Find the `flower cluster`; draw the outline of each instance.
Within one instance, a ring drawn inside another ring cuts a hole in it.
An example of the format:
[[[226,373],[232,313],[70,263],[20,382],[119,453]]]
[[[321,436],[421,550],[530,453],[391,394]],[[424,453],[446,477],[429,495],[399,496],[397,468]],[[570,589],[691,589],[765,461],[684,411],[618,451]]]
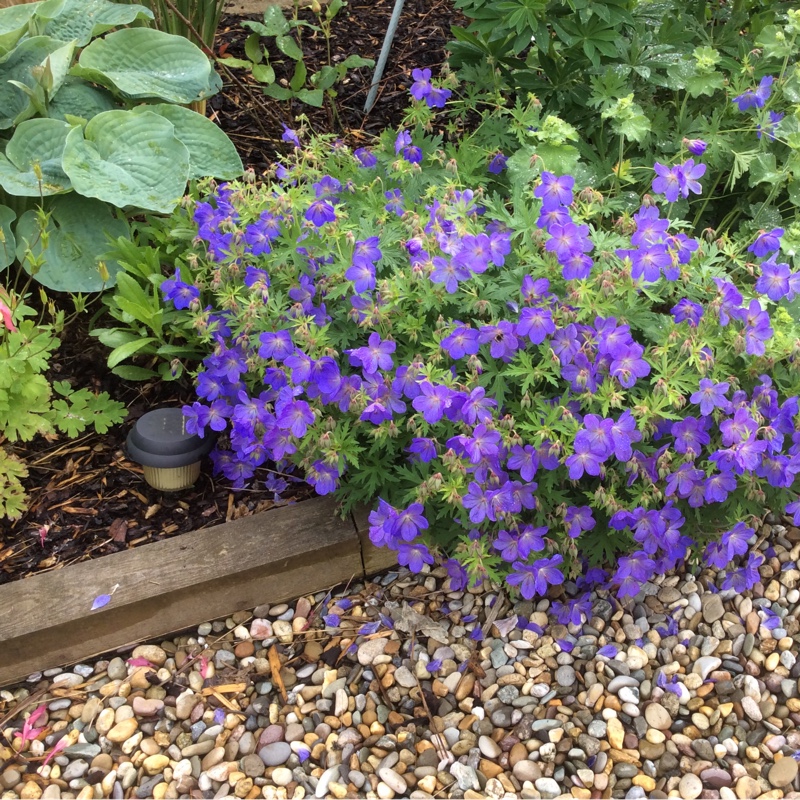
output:
[[[452,587],[502,577],[526,599],[541,595],[569,575],[594,574],[584,557],[609,550],[592,544],[605,538],[620,555],[611,578],[620,597],[636,596],[648,577],[676,566],[699,544],[706,562],[726,571],[725,587],[739,588],[757,579],[758,557],[743,558],[753,530],[745,521],[771,503],[800,519],[796,487],[800,464],[796,328],[779,304],[799,293],[798,276],[779,260],[782,230],[763,231],[747,246],[761,262],[756,280],[736,284],[715,253],[649,202],[628,218],[609,221],[583,200],[573,177],[542,170],[531,197],[519,197],[514,211],[461,184],[436,152],[420,174],[424,143],[404,130],[371,150],[312,143],[280,167],[270,189],[245,185],[221,186],[193,210],[199,239],[192,263],[161,286],[165,299],[187,313],[210,350],[197,377],[198,401],[184,409],[190,432],[221,431],[230,449],[214,450],[215,467],[241,488],[257,467],[273,461],[281,473],[298,468],[319,494],[336,494],[346,506],[379,500],[369,519],[371,541],[396,550],[399,562],[418,572],[444,553]],[[703,167],[691,161],[657,170],[656,188],[669,201],[699,191]],[[582,601],[556,611],[570,625],[591,611]],[[420,72],[416,91],[423,98],[429,76]]]
[[[445,104],[452,94],[451,90],[434,86],[431,81],[432,74],[430,69],[414,69],[412,72],[413,83],[410,89],[410,93],[413,98],[418,101],[424,100],[429,108],[444,108]]]

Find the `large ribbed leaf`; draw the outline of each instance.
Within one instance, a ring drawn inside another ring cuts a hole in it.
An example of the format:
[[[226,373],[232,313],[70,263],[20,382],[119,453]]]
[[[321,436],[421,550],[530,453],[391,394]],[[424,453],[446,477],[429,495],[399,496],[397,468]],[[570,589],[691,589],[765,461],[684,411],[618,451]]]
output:
[[[166,104],[141,105],[134,110],[135,113],[154,112],[164,117],[173,124],[176,136],[189,150],[189,179],[205,177],[214,177],[227,180],[234,179],[243,173],[243,165],[234,145],[223,131],[210,120],[200,114],[185,107]]]
[[[67,197],[58,197],[49,202],[47,209],[52,213],[47,225],[47,247],[42,250],[41,233],[36,211],[27,211],[20,219],[16,228],[17,258],[29,273],[31,268],[29,254],[35,259],[44,256],[44,264],[34,277],[43,286],[57,291],[78,292],[95,292],[116,284],[116,274],[122,269],[117,263],[104,258],[111,248],[111,240],[129,234],[127,223],[113,216],[110,207],[103,203],[72,194]],[[104,282],[99,266],[103,260],[110,279]]]
[[[0,244],[0,269],[4,269],[14,262],[16,255],[15,253],[16,245],[15,237],[12,228],[12,223],[16,218],[15,212],[9,207],[4,205],[0,205],[0,230],[2,233],[3,240]]]
[[[30,106],[28,95],[22,90],[8,82],[13,80],[24,84],[32,89],[37,83],[31,70],[42,65],[49,55],[66,46],[68,43],[46,36],[36,36],[21,42],[12,52],[0,59],[0,129],[6,129],[12,126],[21,114],[23,115]],[[30,115],[34,112],[30,110]]]
[[[65,40],[75,40],[80,47],[87,45],[92,38],[116,27],[129,24],[139,19],[153,19],[153,13],[145,6],[110,2],[106,0],[65,0],[57,16],[46,25],[43,33]]]
[[[94,41],[82,51],[78,66],[73,69],[73,74],[118,90],[133,98],[158,98],[172,103],[188,104],[209,88],[211,70],[210,62],[200,49],[183,37],[145,28],[131,28],[114,32]]]
[[[117,107],[113,97],[108,91],[88,84],[81,79],[69,76],[48,106],[48,113],[51,118],[62,120],[68,115],[88,120],[101,112],[111,110]]]
[[[63,167],[78,194],[100,199],[122,208],[129,206],[165,213],[171,212],[183,194],[189,174],[189,150],[175,135],[173,124],[160,115],[145,110],[138,113],[121,110],[102,112],[88,122],[84,130],[76,127],[68,135],[63,157]]]
[[[23,121],[16,129],[6,148],[5,156],[0,155],[0,183],[5,191],[12,195],[33,197],[44,196],[61,193],[71,189],[71,184],[61,165],[65,142],[70,129],[69,125],[59,120],[44,118]],[[40,171],[41,181],[35,170],[37,164]]]
[[[0,9],[0,54],[5,54],[15,46],[28,29],[28,23],[41,3],[36,2],[22,4]]]

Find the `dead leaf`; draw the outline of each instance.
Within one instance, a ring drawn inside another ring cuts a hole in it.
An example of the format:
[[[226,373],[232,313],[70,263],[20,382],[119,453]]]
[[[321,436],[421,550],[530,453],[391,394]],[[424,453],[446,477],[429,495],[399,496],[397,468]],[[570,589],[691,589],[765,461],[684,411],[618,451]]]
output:
[[[411,634],[419,632],[428,637],[440,642],[446,642],[448,634],[446,629],[442,625],[423,615],[416,613],[406,602],[399,608],[390,611],[396,629]]]
[[[119,543],[125,543],[127,536],[127,520],[120,518],[115,518],[109,527],[109,534],[112,540]]]
[[[146,510],[145,515],[145,520],[149,519],[155,515],[161,508],[160,504],[149,505]]]
[[[279,654],[275,645],[273,643],[268,652],[268,657],[271,673],[272,681],[278,688],[284,703],[286,703],[288,695],[281,674],[281,663]]]

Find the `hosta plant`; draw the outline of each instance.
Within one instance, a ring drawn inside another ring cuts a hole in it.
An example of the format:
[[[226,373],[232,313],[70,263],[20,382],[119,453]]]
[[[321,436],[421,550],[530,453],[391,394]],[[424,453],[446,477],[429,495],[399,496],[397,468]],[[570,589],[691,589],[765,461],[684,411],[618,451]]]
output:
[[[396,549],[400,563],[419,571],[437,552],[446,555],[454,586],[485,577],[505,581],[529,599],[565,578],[616,560],[612,581],[621,597],[636,595],[645,578],[698,555],[726,570],[726,589],[750,585],[758,555],[745,557],[758,518],[766,509],[800,518],[798,404],[800,385],[800,327],[792,313],[800,287],[794,248],[800,229],[766,229],[744,240],[696,236],[678,212],[677,198],[704,192],[702,158],[675,163],[671,178],[651,169],[652,192],[644,198],[596,190],[535,160],[509,200],[462,184],[458,163],[447,159],[437,140],[403,130],[353,154],[339,143],[316,139],[278,168],[273,185],[227,184],[211,192],[191,210],[199,243],[161,287],[164,300],[185,315],[209,350],[196,377],[198,401],[184,408],[188,431],[225,433],[213,455],[216,469],[242,488],[261,464],[274,462],[282,473],[297,467],[318,493],[336,495],[345,510],[369,503],[372,541]],[[556,119],[542,119],[544,129],[559,127]]]
[[[205,176],[228,178],[240,175],[243,167],[232,143],[213,122],[183,106],[216,93],[221,84],[206,55],[185,38],[155,30],[120,27],[152,15],[146,7],[102,0],[46,0],[0,10],[0,129],[7,133],[0,155],[1,219],[7,245],[0,264],[3,269],[16,260],[43,285],[56,290],[92,292],[113,284],[120,265],[104,258],[110,238],[126,234],[126,216],[141,210],[170,213],[184,193],[188,181]],[[37,206],[48,212],[43,224]]]

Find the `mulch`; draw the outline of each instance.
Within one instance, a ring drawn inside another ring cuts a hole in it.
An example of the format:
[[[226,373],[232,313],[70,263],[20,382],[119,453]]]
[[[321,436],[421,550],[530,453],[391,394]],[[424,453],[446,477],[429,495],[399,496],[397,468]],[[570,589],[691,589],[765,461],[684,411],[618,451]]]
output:
[[[88,386],[124,403],[129,413],[126,421],[102,435],[91,432],[71,441],[65,437],[39,437],[31,443],[5,446],[24,460],[30,471],[24,483],[29,496],[29,510],[17,521],[0,520],[0,584],[259,512],[277,504],[272,493],[262,487],[269,470],[261,468],[247,489],[233,493],[226,481],[214,479],[207,459],[195,488],[174,494],[157,492],[144,482],[141,468],[126,458],[123,445],[133,422],[148,410],[191,402],[194,398],[189,383],[152,381],[143,383],[128,383],[111,374],[106,367],[107,349],[89,335],[87,314],[67,328],[48,374],[50,380],[69,380],[73,386]],[[236,82],[226,81],[223,91],[209,102],[208,114],[220,124],[237,146],[246,165],[261,174],[287,146],[280,141],[282,122],[293,125],[298,114],[305,114],[314,132],[337,132],[352,143],[399,124],[407,104],[411,69],[429,67],[435,72],[445,60],[445,45],[451,38],[449,26],[460,19],[450,0],[407,0],[374,109],[365,117],[363,107],[372,77],[370,68],[352,72],[338,88],[337,118],[324,109],[277,102],[264,96],[258,83],[238,69]],[[392,0],[352,0],[333,21],[331,46],[334,61],[353,53],[377,60],[393,4]],[[217,47],[223,52],[241,58],[248,31],[240,26],[240,17],[223,17]],[[327,61],[325,38],[305,35],[302,43],[310,74]],[[280,502],[298,502],[313,493],[307,485],[295,482]],[[294,64],[272,59],[278,78],[287,78]],[[313,22],[313,13],[301,9],[300,16]],[[69,299],[55,297],[65,307],[70,307]]]

